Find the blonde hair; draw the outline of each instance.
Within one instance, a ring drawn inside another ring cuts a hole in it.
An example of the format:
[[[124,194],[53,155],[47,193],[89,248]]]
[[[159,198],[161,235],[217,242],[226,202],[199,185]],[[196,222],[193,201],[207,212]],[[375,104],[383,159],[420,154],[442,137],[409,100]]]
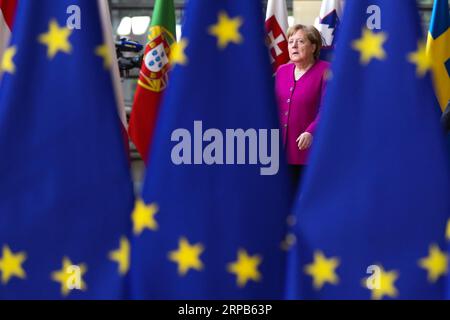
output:
[[[319,31],[313,26],[306,26],[301,24],[297,24],[290,28],[289,29],[287,35],[288,40],[291,37],[296,33],[301,30],[305,33],[308,39],[312,44],[316,45],[316,48],[314,52],[314,58],[315,60],[319,59],[321,48],[322,50],[323,42],[322,37]]]

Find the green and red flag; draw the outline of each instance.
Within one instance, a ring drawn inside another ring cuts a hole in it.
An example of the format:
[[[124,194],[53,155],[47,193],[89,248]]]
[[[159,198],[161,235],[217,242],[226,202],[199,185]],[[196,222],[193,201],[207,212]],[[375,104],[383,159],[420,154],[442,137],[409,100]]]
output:
[[[175,6],[173,0],[156,0],[148,37],[148,43],[146,47],[134,100],[129,126],[129,132],[130,138],[135,145],[142,158],[147,162],[148,155],[159,110],[160,101],[168,83],[168,73],[170,69],[170,47],[176,40]]]

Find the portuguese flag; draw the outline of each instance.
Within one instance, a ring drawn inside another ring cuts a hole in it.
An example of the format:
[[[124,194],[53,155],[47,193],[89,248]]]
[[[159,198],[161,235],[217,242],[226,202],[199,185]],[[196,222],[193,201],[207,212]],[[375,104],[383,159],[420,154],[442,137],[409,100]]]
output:
[[[151,144],[159,110],[160,101],[168,83],[168,72],[170,69],[170,47],[176,40],[175,8],[173,0],[156,0],[148,37],[148,43],[145,50],[144,56],[134,100],[129,126],[129,132],[130,138],[135,145],[142,158],[147,164],[149,149]]]

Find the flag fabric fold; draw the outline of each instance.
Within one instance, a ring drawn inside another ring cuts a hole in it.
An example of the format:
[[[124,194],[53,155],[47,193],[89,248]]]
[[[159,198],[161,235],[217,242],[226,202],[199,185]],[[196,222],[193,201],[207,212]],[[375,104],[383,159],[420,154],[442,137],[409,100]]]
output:
[[[129,266],[129,247],[130,215],[134,205],[133,190],[127,160],[125,156],[111,74],[111,53],[103,34],[98,2],[89,0],[71,0],[49,1],[20,0],[10,48],[11,52],[0,88],[0,221],[0,299],[120,299],[129,297],[126,277]],[[67,10],[69,6],[82,13],[80,28],[69,28]]]
[[[118,114],[122,124],[121,131],[127,157],[130,157],[130,145],[129,141],[127,117],[125,106],[125,102],[121,82],[117,56],[113,41],[113,32],[111,22],[110,10],[108,0],[97,0],[99,6],[102,26],[105,43],[109,49],[111,58],[111,62],[109,66],[113,83],[114,92],[116,99],[117,108]]]
[[[125,134],[124,138],[126,142],[126,147],[128,147],[128,141],[127,126],[128,128],[125,106],[125,102],[121,85],[120,79],[120,75],[116,53],[113,40],[113,32],[111,22],[110,10],[108,0],[97,0],[99,6],[101,18],[102,28],[104,36],[105,42],[107,43],[112,59],[110,67],[111,67],[111,72],[118,109],[119,117],[123,125],[122,129],[124,134]]]
[[[448,258],[445,231],[450,215],[450,176],[445,139],[439,120],[438,104],[433,92],[431,80],[431,69],[422,35],[418,10],[414,1],[348,0],[336,52],[336,57],[308,170],[295,207],[297,245],[289,254],[288,298],[311,299],[443,299],[445,295],[445,284],[448,272]],[[381,29],[367,30],[367,9],[370,5],[378,6],[383,14]]]

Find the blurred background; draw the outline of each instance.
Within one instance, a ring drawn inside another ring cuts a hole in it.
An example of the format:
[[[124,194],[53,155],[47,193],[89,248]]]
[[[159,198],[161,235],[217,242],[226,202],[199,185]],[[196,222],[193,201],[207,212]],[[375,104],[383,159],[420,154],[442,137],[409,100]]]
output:
[[[114,35],[117,39],[125,37],[143,44],[147,43],[147,34],[151,21],[155,0],[109,0]],[[315,20],[319,15],[322,0],[287,0],[289,16],[288,21],[290,26],[299,23],[309,25],[313,25]],[[122,83],[127,115],[129,118],[130,115],[139,74],[139,69],[134,69],[122,79]],[[131,153],[133,172],[133,177],[137,190],[139,190],[143,179],[144,169],[144,165],[139,155],[133,145],[131,145]],[[433,5],[433,0],[417,0],[420,10],[424,32],[428,29]],[[178,40],[181,35],[184,12],[186,4],[189,0],[174,0],[176,8],[177,32]],[[264,3],[263,8],[266,8],[267,0],[260,0]]]

